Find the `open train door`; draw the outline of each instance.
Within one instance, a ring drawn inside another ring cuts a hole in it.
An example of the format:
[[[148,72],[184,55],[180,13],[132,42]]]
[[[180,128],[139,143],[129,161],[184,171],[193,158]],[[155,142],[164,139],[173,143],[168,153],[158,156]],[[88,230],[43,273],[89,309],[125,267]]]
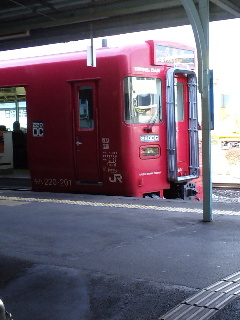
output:
[[[90,81],[74,82],[73,88],[74,120],[74,144],[75,162],[76,184],[89,184],[91,185],[100,183],[99,161],[98,150],[98,132],[97,99],[97,94],[96,89],[97,81],[92,80]]]
[[[182,69],[170,68],[167,73],[167,135],[168,157],[168,180],[175,183],[184,182],[199,177],[199,155],[198,132],[197,96],[197,86],[196,75],[194,71],[186,69]]]

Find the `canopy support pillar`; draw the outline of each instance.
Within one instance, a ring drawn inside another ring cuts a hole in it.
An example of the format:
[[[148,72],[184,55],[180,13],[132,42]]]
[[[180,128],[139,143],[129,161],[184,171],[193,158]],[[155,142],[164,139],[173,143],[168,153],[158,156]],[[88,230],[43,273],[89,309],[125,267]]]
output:
[[[212,207],[212,189],[211,166],[211,125],[210,106],[209,64],[209,0],[199,0],[198,10],[193,0],[180,0],[185,9],[192,27],[197,48],[198,60],[199,91],[201,95],[202,109],[202,165],[203,187],[203,221],[209,222],[213,220]]]

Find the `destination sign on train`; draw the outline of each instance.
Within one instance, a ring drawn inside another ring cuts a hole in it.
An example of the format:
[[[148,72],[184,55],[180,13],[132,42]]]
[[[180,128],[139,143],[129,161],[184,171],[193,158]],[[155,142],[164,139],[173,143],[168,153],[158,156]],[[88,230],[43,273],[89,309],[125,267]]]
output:
[[[175,65],[179,65],[183,66],[183,65],[187,66],[191,68],[194,67],[194,52],[195,51],[182,48],[179,48],[161,45],[159,44],[155,44],[155,64],[169,63]]]

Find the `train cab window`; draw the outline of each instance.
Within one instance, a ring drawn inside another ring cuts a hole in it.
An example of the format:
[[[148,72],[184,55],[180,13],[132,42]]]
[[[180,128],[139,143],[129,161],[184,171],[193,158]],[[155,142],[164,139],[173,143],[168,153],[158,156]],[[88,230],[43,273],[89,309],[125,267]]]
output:
[[[91,86],[84,86],[79,88],[79,128],[82,129],[90,129],[94,128],[93,109],[93,90]]]
[[[162,121],[162,114],[161,91],[161,80],[156,78],[134,77],[126,77],[124,81],[125,112],[125,121],[130,124],[145,123],[153,123],[157,122]]]
[[[176,81],[175,84],[175,107],[176,121],[184,121],[184,93],[183,88],[184,90],[183,84],[182,82]]]

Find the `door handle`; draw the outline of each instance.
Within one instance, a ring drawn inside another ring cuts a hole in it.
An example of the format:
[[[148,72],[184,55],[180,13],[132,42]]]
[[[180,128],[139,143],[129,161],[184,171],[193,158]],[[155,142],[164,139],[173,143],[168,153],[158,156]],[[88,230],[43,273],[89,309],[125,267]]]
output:
[[[76,141],[76,145],[78,146],[82,144],[82,142],[78,141]]]

